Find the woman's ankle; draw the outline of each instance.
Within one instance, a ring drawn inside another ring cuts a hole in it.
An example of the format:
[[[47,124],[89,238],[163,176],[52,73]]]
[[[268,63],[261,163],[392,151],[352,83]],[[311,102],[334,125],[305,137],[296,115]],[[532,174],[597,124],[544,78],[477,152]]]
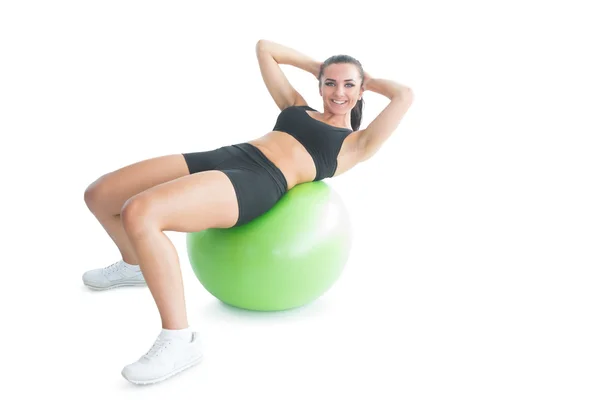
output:
[[[127,259],[131,262],[126,261],[124,257],[123,260],[122,260],[125,265],[131,268],[139,268],[139,264],[137,264],[137,260]]]

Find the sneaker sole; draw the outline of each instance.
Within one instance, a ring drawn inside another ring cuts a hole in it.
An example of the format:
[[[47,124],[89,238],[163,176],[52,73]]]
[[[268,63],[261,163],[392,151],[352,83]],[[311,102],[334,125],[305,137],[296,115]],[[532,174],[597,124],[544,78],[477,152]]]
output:
[[[84,282],[84,285],[89,288],[97,291],[113,289],[118,287],[129,286],[147,286],[147,282],[137,282],[139,281],[133,282],[129,282],[125,281],[127,282],[122,282],[109,286],[104,287],[94,286]]]
[[[203,359],[203,355],[200,355],[198,358],[182,366],[177,369],[172,371],[167,374],[157,378],[150,380],[146,380],[142,381],[129,379],[122,373],[121,373],[124,378],[128,381],[134,384],[139,385],[143,385],[154,384],[165,380],[179,373],[183,372],[183,371],[200,363]]]

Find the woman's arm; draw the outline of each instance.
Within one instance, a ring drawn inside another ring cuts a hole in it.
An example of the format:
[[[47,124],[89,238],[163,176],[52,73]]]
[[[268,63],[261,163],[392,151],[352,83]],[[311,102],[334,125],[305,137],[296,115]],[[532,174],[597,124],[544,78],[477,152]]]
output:
[[[283,110],[291,106],[296,106],[307,105],[307,103],[300,93],[292,86],[282,70],[280,64],[286,63],[306,70],[312,73],[315,69],[317,62],[302,54],[291,49],[273,42],[265,40],[259,40],[256,45],[256,53],[262,77],[265,84],[268,90],[278,107]]]
[[[367,73],[365,71],[364,78],[364,83],[363,83],[365,91],[372,91],[379,94],[383,95],[391,100],[395,96],[400,96],[404,95],[405,97],[412,92],[410,88],[399,83],[394,81],[385,79],[373,78]]]
[[[391,101],[380,113],[360,134],[358,141],[358,147],[360,151],[360,157],[361,161],[365,161],[374,155],[397,128],[400,122],[412,104],[414,96],[410,88],[392,80],[372,78],[365,73],[364,88],[389,98]]]
[[[319,73],[321,63],[302,53],[286,46],[269,40],[261,39],[257,45],[261,49],[268,52],[278,64],[292,65],[293,66],[299,68],[312,74],[317,78]]]

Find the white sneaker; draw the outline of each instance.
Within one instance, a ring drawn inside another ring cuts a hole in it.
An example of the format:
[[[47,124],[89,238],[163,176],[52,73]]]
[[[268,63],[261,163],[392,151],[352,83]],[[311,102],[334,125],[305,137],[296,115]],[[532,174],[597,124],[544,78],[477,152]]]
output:
[[[127,380],[135,384],[151,384],[159,382],[171,377],[182,371],[199,363],[202,359],[202,351],[199,336],[197,332],[192,332],[192,340],[188,341],[176,338],[166,338],[159,336],[150,350],[136,362],[125,366],[121,374]]]
[[[84,284],[88,287],[95,290],[104,290],[122,286],[145,286],[146,283],[142,273],[139,268],[132,268],[124,264],[123,260],[121,260],[107,267],[91,270],[84,273],[82,277]]]

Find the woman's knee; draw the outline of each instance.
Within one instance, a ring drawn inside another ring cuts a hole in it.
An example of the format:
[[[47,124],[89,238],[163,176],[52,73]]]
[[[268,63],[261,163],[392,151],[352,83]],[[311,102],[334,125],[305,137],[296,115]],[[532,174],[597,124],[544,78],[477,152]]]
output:
[[[124,202],[127,197],[127,192],[123,193],[123,185],[113,173],[109,173],[102,176],[88,186],[85,191],[84,198],[86,204],[92,213],[97,216],[102,216],[111,215],[118,216]]]
[[[84,200],[86,204],[92,213],[102,212],[102,204],[107,195],[107,186],[104,181],[104,177],[101,177],[89,185],[86,189],[84,193]]]
[[[151,199],[149,196],[140,194],[132,197],[125,202],[120,212],[121,221],[124,229],[130,237],[135,236],[139,236],[145,232],[154,225],[152,215],[152,210],[153,208]]]

